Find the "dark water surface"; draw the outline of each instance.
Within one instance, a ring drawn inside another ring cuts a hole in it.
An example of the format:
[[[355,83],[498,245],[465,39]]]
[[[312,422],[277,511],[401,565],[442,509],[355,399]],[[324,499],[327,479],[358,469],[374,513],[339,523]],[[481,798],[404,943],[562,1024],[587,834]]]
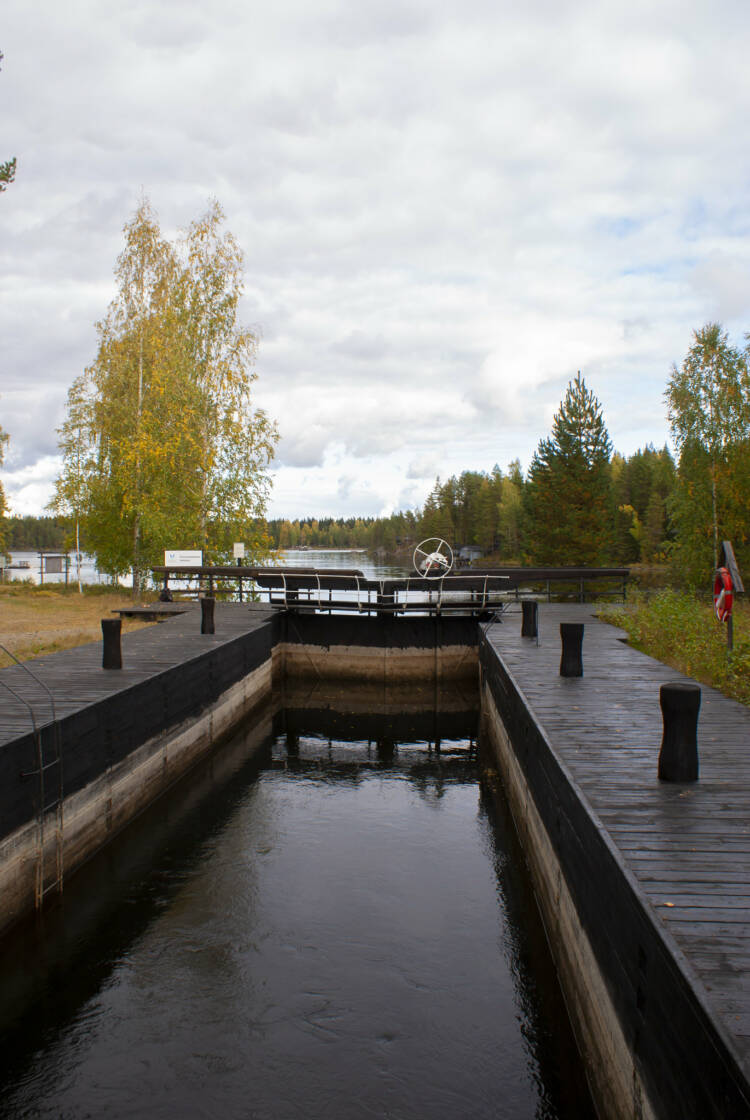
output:
[[[441,742],[352,741],[304,731],[299,716],[247,730],[69,882],[63,904],[38,926],[22,928],[5,944],[0,976],[0,1113],[3,1117],[360,1118],[588,1117],[593,1114],[531,892],[503,801],[480,790],[475,743],[470,737]],[[266,734],[262,754],[248,762],[255,739]]]

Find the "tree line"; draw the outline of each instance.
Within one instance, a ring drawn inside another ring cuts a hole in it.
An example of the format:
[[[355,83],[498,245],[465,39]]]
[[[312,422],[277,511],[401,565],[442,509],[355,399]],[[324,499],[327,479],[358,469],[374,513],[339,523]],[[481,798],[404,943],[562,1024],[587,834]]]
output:
[[[693,342],[681,366],[673,365],[664,393],[677,460],[667,447],[649,445],[626,457],[613,449],[600,403],[579,373],[568,385],[548,436],[541,439],[525,475],[517,459],[503,471],[497,464],[489,472],[467,471],[435,483],[422,508],[382,518],[280,520],[268,525],[276,547],[362,547],[395,550],[427,537],[442,537],[455,546],[474,545],[500,563],[554,565],[671,564],[678,579],[688,585],[705,585],[719,559],[721,540],[732,540],[740,567],[750,574],[750,335],[744,347],[733,346],[721,324],[709,323],[693,333]]]
[[[596,549],[584,551],[584,538],[569,540],[576,530],[564,516],[561,530],[553,517],[546,526],[533,518],[534,483],[524,475],[517,459],[504,471],[496,464],[490,472],[466,471],[443,482],[438,477],[423,507],[379,518],[330,518],[278,519],[267,522],[274,548],[362,548],[392,552],[407,549],[425,537],[441,537],[457,547],[473,545],[502,564],[540,563],[657,564],[665,561],[675,541],[667,513],[668,499],[675,485],[675,463],[667,447],[657,450],[650,445],[627,458],[613,453],[610,462],[611,480],[607,489],[608,525],[595,528]]]
[[[676,460],[668,448],[649,445],[626,457],[613,449],[600,403],[579,373],[569,384],[547,436],[541,439],[525,474],[519,461],[436,480],[422,507],[382,517],[265,519],[270,483],[268,470],[278,436],[275,424],[252,401],[256,335],[237,321],[243,274],[243,256],[233,237],[222,229],[223,215],[216,202],[173,243],[164,238],[149,203],[144,199],[124,229],[126,244],[116,264],[117,294],[97,326],[96,358],[69,389],[65,419],[59,432],[62,463],[49,518],[8,518],[4,493],[0,484],[0,551],[63,547],[94,554],[98,569],[115,577],[132,571],[136,593],[168,547],[201,549],[206,563],[229,559],[233,541],[244,541],[250,563],[268,558],[269,551],[301,547],[362,548],[404,555],[421,538],[442,537],[455,547],[476,546],[493,562],[549,565],[672,564],[682,583],[704,585],[717,562],[721,540],[732,539],[741,568],[750,569],[750,335],[744,347],[733,346],[721,324],[709,323],[696,332],[683,364],[672,366],[665,394]],[[9,437],[0,426],[0,464]]]

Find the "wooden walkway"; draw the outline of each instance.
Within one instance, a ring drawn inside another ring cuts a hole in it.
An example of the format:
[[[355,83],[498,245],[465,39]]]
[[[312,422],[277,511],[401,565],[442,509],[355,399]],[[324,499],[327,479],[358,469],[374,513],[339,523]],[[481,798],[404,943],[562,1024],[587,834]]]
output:
[[[30,732],[32,727],[28,704],[32,709],[37,725],[43,726],[52,720],[52,708],[46,688],[51,692],[58,720],[167,670],[188,662],[204,653],[262,625],[273,617],[274,611],[252,604],[216,604],[215,635],[200,634],[201,617],[198,603],[181,605],[183,613],[175,614],[166,625],[151,626],[122,636],[123,669],[119,670],[102,670],[102,642],[95,642],[24,663],[41,684],[35,680],[19,665],[0,670],[0,746]]]
[[[673,951],[693,980],[700,997],[732,1040],[747,1074],[750,1066],[750,710],[703,685],[698,728],[700,780],[691,784],[671,784],[658,781],[657,766],[662,734],[659,688],[662,683],[689,679],[624,644],[625,632],[594,619],[591,606],[539,606],[540,644],[520,636],[520,618],[510,614],[487,629],[487,637],[522,690],[549,741],[617,848],[661,924]],[[560,678],[560,622],[584,622],[583,678]]]

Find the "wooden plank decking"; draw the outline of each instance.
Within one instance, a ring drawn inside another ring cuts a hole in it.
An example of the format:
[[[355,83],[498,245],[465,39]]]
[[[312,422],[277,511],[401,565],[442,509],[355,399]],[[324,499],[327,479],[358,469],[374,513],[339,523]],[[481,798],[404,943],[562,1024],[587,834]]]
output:
[[[687,678],[624,644],[624,632],[594,619],[591,606],[539,606],[540,644],[520,636],[520,619],[510,614],[487,629],[487,637],[522,690],[546,736],[624,860],[705,1004],[733,1041],[747,1074],[750,1066],[750,710],[703,685],[698,730],[700,778],[696,783],[674,784],[658,781],[657,766],[662,733],[659,685]],[[560,622],[584,622],[583,678],[560,678]]]
[[[42,727],[51,720],[51,704],[44,685],[52,694],[58,719],[70,714],[196,657],[266,623],[275,612],[254,604],[216,604],[215,635],[200,634],[201,617],[198,603],[182,604],[182,613],[174,614],[167,625],[156,626],[122,635],[123,668],[119,670],[102,670],[102,642],[95,642],[27,662],[27,667],[43,684],[37,684],[21,666],[13,666],[0,670],[0,746],[31,731],[31,717],[23,700],[32,707],[37,724]],[[4,681],[12,688],[20,700],[2,685]]]

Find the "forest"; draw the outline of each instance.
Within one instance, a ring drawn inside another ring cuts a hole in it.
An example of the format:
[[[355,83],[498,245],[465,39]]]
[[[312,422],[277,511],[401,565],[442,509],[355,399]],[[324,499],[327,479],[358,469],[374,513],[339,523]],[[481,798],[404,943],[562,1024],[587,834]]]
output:
[[[675,457],[667,447],[644,446],[628,457],[613,450],[601,404],[580,373],[569,383],[548,435],[541,439],[525,474],[518,460],[483,471],[469,470],[445,479],[437,478],[423,506],[382,517],[264,519],[267,473],[275,435],[264,415],[256,413],[262,451],[242,480],[231,476],[232,454],[228,454],[213,486],[226,497],[227,518],[201,522],[199,502],[189,512],[197,543],[213,540],[207,556],[215,561],[231,556],[230,540],[250,541],[249,562],[265,561],[273,551],[291,548],[362,548],[405,559],[416,542],[429,537],[442,537],[455,548],[476,545],[489,564],[670,565],[683,586],[705,586],[717,564],[721,540],[732,540],[740,568],[750,572],[750,371],[750,346],[735,348],[720,324],[709,323],[693,334],[693,343],[680,367],[674,365],[665,391]],[[54,517],[0,517],[0,549],[75,548],[77,529],[81,550],[93,553],[104,572],[113,546],[105,531],[122,515],[121,494],[126,476],[137,499],[111,573],[123,570],[135,536],[144,573],[148,563],[160,563],[164,546],[179,537],[180,519],[159,519],[149,510],[149,488],[146,450],[125,469],[114,454],[116,423],[107,416],[107,431],[93,431],[107,411],[103,408],[127,374],[137,375],[143,352],[103,338],[97,394],[83,408],[74,395],[63,435],[64,469],[59,482]],[[89,475],[83,488],[76,433],[86,409],[90,431],[87,448]],[[138,341],[139,326],[125,322],[125,342]],[[140,424],[145,413],[143,392],[135,397]],[[149,471],[157,474],[158,456],[149,462]],[[103,446],[111,459],[103,473]],[[245,499],[242,487],[257,489]],[[6,438],[0,430],[0,456]],[[147,329],[155,330],[153,312]],[[197,436],[190,446],[202,448]]]

